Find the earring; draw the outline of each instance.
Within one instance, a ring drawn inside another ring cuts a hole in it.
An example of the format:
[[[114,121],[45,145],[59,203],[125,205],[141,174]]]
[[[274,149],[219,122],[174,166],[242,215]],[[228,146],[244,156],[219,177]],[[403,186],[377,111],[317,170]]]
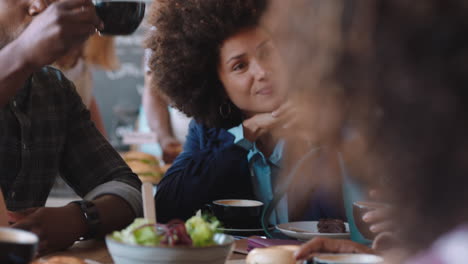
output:
[[[227,101],[226,101],[220,105],[219,110],[220,116],[225,119],[227,119],[230,115],[232,110],[231,107],[230,103]]]

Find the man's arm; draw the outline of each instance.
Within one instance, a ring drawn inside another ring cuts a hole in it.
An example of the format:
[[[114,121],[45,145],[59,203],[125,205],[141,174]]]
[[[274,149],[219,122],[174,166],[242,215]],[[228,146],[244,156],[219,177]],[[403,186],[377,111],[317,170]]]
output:
[[[93,122],[90,119],[90,114],[69,81],[62,77],[65,85],[63,89],[67,91],[67,97],[71,100],[66,104],[69,106],[68,110],[67,133],[60,168],[62,176],[69,185],[81,196],[88,200],[93,200],[106,195],[112,195],[122,199],[128,203],[128,208],[132,210],[132,218],[127,220],[127,224],[133,220],[133,217],[141,215],[141,195],[140,191],[141,183],[138,178],[130,169],[126,164],[121,157],[97,129]]]
[[[0,51],[0,107],[5,106],[12,97],[22,88],[26,81],[28,77],[32,74],[34,70],[26,61],[23,55],[24,53],[19,46],[17,42],[12,42],[2,49]]]
[[[10,212],[9,218],[16,223],[11,227],[33,231],[39,236],[41,242],[39,248],[39,254],[43,255],[57,250],[69,248],[75,241],[89,233],[85,217],[78,204],[74,203],[61,207],[50,207],[32,208],[19,212]],[[133,220],[135,215],[125,200],[113,195],[105,195],[93,200],[99,214],[101,224],[96,236],[100,237],[114,230],[118,230],[128,225],[129,221]]]
[[[52,4],[42,13],[34,18],[32,22],[19,37],[8,44],[0,50],[0,107],[3,107],[23,86],[28,77],[35,71],[46,65],[51,63],[63,55],[70,49],[82,44],[90,35],[94,33],[96,28],[102,28],[101,22],[95,12],[94,6],[90,0],[70,0],[56,2]]]
[[[102,117],[101,112],[97,103],[95,96],[93,96],[89,109],[91,116],[92,121],[94,122],[97,128],[101,133],[103,136],[107,138],[107,133],[105,129],[104,122]]]
[[[89,112],[71,83],[62,75],[57,72],[58,81],[63,86],[56,90],[64,93],[62,105],[58,109],[63,112],[64,119],[65,137],[65,141],[62,147],[62,152],[57,154],[60,159],[60,174],[64,179],[74,190],[78,194],[86,200],[94,203],[101,224],[95,225],[89,225],[80,205],[72,203],[62,207],[52,208],[43,207],[39,208],[32,208],[20,213],[13,213],[16,219],[14,227],[33,231],[40,236],[40,253],[43,254],[68,247],[80,237],[101,236],[111,231],[121,229],[131,223],[135,217],[142,215],[142,207],[140,187],[141,183],[138,178],[128,167],[120,156],[99,132],[90,118]]]

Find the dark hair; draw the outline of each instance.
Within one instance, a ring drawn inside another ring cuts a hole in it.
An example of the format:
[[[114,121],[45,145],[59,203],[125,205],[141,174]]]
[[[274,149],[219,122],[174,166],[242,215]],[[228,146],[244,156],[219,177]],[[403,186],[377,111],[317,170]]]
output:
[[[239,124],[242,120],[242,112],[230,102],[218,77],[217,67],[219,63],[219,50],[223,42],[231,36],[241,31],[258,25],[262,14],[266,8],[266,0],[173,0],[162,2],[158,8],[155,4],[151,14],[150,24],[157,28],[149,33],[146,46],[154,51],[150,59],[150,65],[155,82],[153,87],[166,94],[175,106],[187,115],[208,126],[225,128]],[[229,104],[231,111],[223,110],[231,114],[226,118],[222,117],[220,111],[223,104]]]
[[[288,1],[277,0],[277,5],[290,5],[295,16],[282,15],[280,32],[286,48],[294,44],[296,56],[287,56],[286,60],[295,88],[314,97],[328,95],[332,90],[337,92],[343,104],[347,104],[346,112],[341,113],[363,133],[367,146],[366,157],[356,158],[365,161],[361,168],[374,167],[368,173],[374,177],[380,177],[381,182],[391,194],[399,214],[395,216],[403,239],[412,250],[426,247],[437,237],[464,222],[468,221],[466,206],[468,197],[468,112],[468,2],[457,0],[428,0],[415,2],[406,0],[379,0],[371,1],[349,0],[306,0]],[[327,34],[316,34],[320,30]]]

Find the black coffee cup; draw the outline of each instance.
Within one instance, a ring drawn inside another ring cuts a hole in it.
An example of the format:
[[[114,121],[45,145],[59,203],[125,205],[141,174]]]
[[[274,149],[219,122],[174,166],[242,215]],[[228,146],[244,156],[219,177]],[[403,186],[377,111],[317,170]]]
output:
[[[211,211],[215,215],[225,228],[238,229],[254,229],[261,228],[261,223],[260,221],[263,208],[263,203],[259,201],[252,200],[234,199],[226,199],[224,200],[217,200],[212,202],[209,206]]]
[[[5,227],[0,229],[0,263],[17,264],[28,264],[35,256],[37,251],[39,240],[35,234],[30,232],[11,228]]]
[[[100,31],[100,34],[107,35],[129,35],[136,31],[136,30],[142,21],[145,13],[145,2],[136,0],[93,0],[97,14],[104,24],[104,29]]]

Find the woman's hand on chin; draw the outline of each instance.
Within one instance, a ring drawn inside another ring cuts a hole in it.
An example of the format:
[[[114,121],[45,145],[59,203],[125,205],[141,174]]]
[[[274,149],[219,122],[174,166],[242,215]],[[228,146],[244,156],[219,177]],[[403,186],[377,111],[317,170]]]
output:
[[[254,115],[247,119],[243,123],[244,137],[250,141],[253,142],[257,141],[258,139],[266,134],[271,133],[284,125],[286,121],[285,118],[286,117],[290,107],[290,103],[286,102],[280,106],[272,112],[264,113],[259,113]]]
[[[257,114],[253,116],[248,119],[244,120],[243,127],[244,137],[251,142],[254,142],[262,136],[270,132],[275,127],[280,125],[280,119],[273,116],[272,113],[260,113],[262,114]]]
[[[244,120],[243,124],[244,130],[244,137],[250,141],[254,142],[262,136],[268,133],[272,134],[276,138],[282,138],[290,134],[295,134],[290,132],[297,127],[301,117],[302,118],[301,114],[298,109],[291,101],[287,101],[277,108],[277,109],[270,113],[260,113],[253,116],[248,119]]]

